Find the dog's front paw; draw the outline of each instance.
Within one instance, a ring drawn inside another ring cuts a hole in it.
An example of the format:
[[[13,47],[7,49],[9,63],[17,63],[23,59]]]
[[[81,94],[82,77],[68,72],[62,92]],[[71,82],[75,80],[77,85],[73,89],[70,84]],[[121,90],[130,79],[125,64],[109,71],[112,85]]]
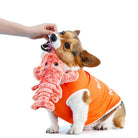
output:
[[[67,133],[67,134],[76,135],[80,134],[82,132],[82,128],[77,127],[79,128],[72,127]]]
[[[49,128],[46,130],[46,133],[59,133],[59,127],[57,126],[53,126]]]

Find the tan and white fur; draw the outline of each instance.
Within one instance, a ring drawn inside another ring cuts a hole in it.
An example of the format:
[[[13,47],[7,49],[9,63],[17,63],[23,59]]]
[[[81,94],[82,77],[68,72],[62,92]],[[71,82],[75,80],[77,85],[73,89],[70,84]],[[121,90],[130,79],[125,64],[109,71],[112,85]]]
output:
[[[83,89],[78,91],[79,92],[69,98],[68,103],[67,103],[71,110],[72,110],[73,116],[73,122],[74,122],[70,129],[67,133],[70,134],[80,134],[83,130],[88,131],[92,130],[93,129],[98,130],[102,130],[109,129],[115,127],[123,128],[124,127],[125,119],[125,108],[123,102],[119,103],[120,104],[106,114],[101,118],[93,123],[86,126],[84,126],[85,122],[87,119],[88,109],[90,101],[90,98],[88,92]],[[80,31],[78,30],[74,31],[67,31],[55,34],[56,38],[56,42],[51,40],[52,44],[56,50],[56,53],[60,59],[61,59],[65,66],[66,71],[71,70],[75,70],[75,71],[79,70],[84,67],[94,67],[99,65],[100,64],[100,60],[96,57],[89,53],[85,50],[83,49],[80,41],[78,37]],[[51,126],[45,131],[48,133],[58,133],[59,131],[58,120],[58,116],[56,116],[53,112],[49,112],[49,114],[51,122]]]

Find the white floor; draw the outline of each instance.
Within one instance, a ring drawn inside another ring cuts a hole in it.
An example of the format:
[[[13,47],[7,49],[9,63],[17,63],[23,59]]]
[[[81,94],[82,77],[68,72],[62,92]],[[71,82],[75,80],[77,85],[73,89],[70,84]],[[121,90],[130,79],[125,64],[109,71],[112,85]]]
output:
[[[42,138],[46,137],[49,138],[64,138],[66,137],[69,138],[67,137],[72,138],[70,137],[84,138],[86,136],[88,138],[104,138],[102,137],[111,138],[115,138],[120,137],[118,138],[125,137],[131,137],[132,134],[132,132],[134,137],[138,137],[138,135],[136,129],[138,128],[133,128],[133,130],[130,126],[129,127],[127,123],[124,129],[119,129],[105,130],[95,131],[97,130],[88,131],[84,131],[79,135],[70,135],[66,134],[66,133],[70,127],[70,125],[60,126],[60,132],[57,134],[44,134],[43,133]]]

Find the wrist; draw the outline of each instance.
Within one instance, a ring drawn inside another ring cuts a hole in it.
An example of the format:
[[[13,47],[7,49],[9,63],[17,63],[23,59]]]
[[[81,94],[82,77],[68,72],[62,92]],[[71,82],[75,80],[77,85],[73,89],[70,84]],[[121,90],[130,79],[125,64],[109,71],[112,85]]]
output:
[[[33,39],[35,39],[37,36],[38,35],[35,27],[33,26],[27,26],[25,27],[26,33],[26,37]]]
[[[27,26],[23,26],[24,32],[24,36],[30,38],[31,38],[31,34],[32,30],[31,32],[31,27]]]

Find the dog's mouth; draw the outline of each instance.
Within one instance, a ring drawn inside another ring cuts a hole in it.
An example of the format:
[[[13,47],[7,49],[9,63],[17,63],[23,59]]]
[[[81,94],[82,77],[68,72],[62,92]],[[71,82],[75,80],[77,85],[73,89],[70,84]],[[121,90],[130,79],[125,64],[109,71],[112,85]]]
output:
[[[41,45],[41,49],[44,51],[49,52],[51,52],[52,48],[52,44],[49,40],[48,42]]]

